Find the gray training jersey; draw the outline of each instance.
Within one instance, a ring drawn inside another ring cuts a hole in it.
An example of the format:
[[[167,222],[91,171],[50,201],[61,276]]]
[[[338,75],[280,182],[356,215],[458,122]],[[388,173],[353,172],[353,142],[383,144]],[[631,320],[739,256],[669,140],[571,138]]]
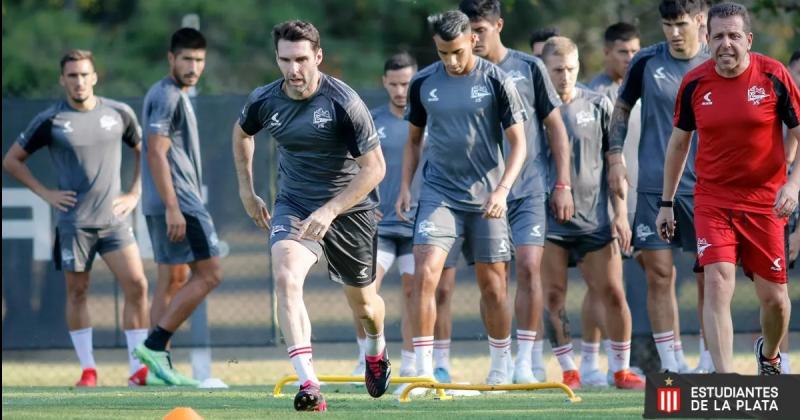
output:
[[[640,167],[637,191],[641,193],[661,193],[663,186],[664,165],[667,146],[673,127],[673,117],[677,93],[684,75],[689,71],[709,58],[707,46],[703,45],[696,56],[688,60],[682,60],[672,57],[665,41],[640,50],[633,58],[619,93],[619,98],[632,107],[641,97],[642,105],[641,139],[638,154]],[[694,163],[697,145],[696,134],[693,134],[689,156],[677,190],[678,194],[693,194],[696,176]]]
[[[561,105],[561,101],[549,77],[541,59],[516,50],[509,49],[505,57],[497,64],[511,79],[515,84],[524,105],[528,118],[525,122],[526,147],[526,159],[521,171],[508,196],[509,201],[534,195],[544,194],[546,190],[548,171],[547,145],[542,121],[556,108]],[[508,143],[506,142],[506,154],[508,151]]]
[[[613,107],[607,96],[587,89],[576,87],[576,96],[571,102],[560,106],[561,113],[568,135],[571,152],[571,183],[575,209],[575,216],[564,224],[557,223],[549,211],[547,232],[559,235],[572,235],[594,232],[609,225],[608,202],[608,195],[605,168],[605,153],[608,148],[608,128]],[[555,166],[551,164],[551,170],[554,178]]]
[[[318,91],[311,97],[304,100],[293,100],[282,91],[283,78],[253,90],[242,110],[239,121],[242,130],[249,135],[254,135],[265,127],[278,144],[278,190],[277,199],[308,213],[315,211],[344,190],[360,170],[355,159],[379,146],[378,136],[371,116],[366,106],[356,92],[343,82],[333,77],[321,73]],[[373,191],[344,214],[375,208],[378,203],[377,193]]]
[[[504,130],[512,125],[526,121],[525,109],[512,79],[498,67],[487,61],[477,57],[475,66],[469,74],[462,76],[449,76],[440,60],[417,73],[411,83],[406,118],[414,126],[427,128],[426,163],[423,169],[423,184],[420,195],[420,201],[431,201],[463,211],[479,212],[489,194],[495,190],[505,169],[502,148]]]
[[[97,96],[97,105],[92,110],[83,112],[74,109],[65,101],[60,101],[36,116],[24,132],[19,135],[17,142],[29,155],[43,147],[48,147],[57,177],[58,190],[75,191],[77,203],[65,212],[57,211],[58,224],[69,224],[76,227],[103,227],[121,222],[113,213],[113,200],[120,195],[121,142],[131,147],[138,145],[141,139],[141,131],[133,111],[128,105]]]
[[[410,222],[403,221],[398,216],[395,210],[395,204],[399,194],[401,181],[404,150],[408,137],[408,122],[392,113],[388,105],[384,105],[370,111],[376,127],[386,165],[385,175],[379,187],[380,204],[379,208],[383,216],[378,225],[378,232],[382,235],[400,236],[409,238],[413,236],[414,218],[416,211],[419,186],[419,170],[412,185],[412,201],[410,211],[405,215]]]
[[[152,86],[145,97],[142,116],[145,135],[143,144],[142,163],[142,178],[143,192],[142,207],[144,215],[160,215],[165,213],[165,206],[155,186],[147,159],[148,135],[158,135],[171,138],[171,146],[167,154],[170,170],[171,178],[180,209],[183,213],[191,213],[205,211],[201,192],[202,180],[202,170],[197,122],[191,102],[188,96],[171,77],[166,77]]]

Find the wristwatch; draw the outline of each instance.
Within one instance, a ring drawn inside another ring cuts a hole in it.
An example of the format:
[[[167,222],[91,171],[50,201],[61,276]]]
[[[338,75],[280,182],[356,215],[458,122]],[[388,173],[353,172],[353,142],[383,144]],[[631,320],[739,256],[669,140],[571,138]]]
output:
[[[658,202],[658,207],[661,208],[672,208],[673,206],[673,201],[667,201],[659,199]]]

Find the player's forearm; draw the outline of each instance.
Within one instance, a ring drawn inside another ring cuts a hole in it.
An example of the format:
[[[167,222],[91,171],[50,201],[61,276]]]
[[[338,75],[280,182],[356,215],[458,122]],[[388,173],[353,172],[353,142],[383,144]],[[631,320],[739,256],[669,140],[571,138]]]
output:
[[[385,163],[380,148],[375,148],[370,153],[374,155],[360,162],[361,167],[358,173],[343,191],[325,204],[324,206],[331,210],[334,214],[338,215],[346,211],[363,200],[369,193],[376,189],[383,178],[385,174]]]
[[[549,145],[551,150],[556,170],[556,182],[563,184],[569,184],[571,179],[570,172],[570,166],[571,154],[569,146],[568,135],[561,116],[560,110],[556,107],[543,121],[545,126]]]
[[[612,205],[612,209],[615,217],[619,217],[623,216],[627,217],[627,206],[626,199],[620,197],[616,194],[611,193],[610,197]]]
[[[250,193],[254,194],[254,188],[252,172],[252,164],[254,152],[254,138],[234,131],[232,144],[234,160],[240,195]]]
[[[505,163],[505,170],[500,180],[500,184],[510,188],[517,178],[524,164],[527,152],[526,147],[526,141],[522,123],[511,125],[506,131],[506,136],[509,143],[509,153]]]
[[[153,181],[159,196],[167,209],[179,209],[179,205],[172,180],[170,167],[167,159],[166,152],[162,153],[158,153],[150,149],[147,154],[148,163]]]
[[[134,165],[134,170],[133,177],[127,193],[136,195],[137,197],[141,195],[141,145],[139,144],[133,149],[135,162]]]
[[[413,176],[416,172],[422,153],[422,137],[415,132],[420,129],[415,128],[409,130],[409,138],[406,143],[404,149],[404,154],[402,166],[401,187],[410,188],[413,178]]]
[[[796,160],[798,145],[798,137],[796,136],[790,131],[787,134],[784,140],[784,147],[787,166],[791,166]]]
[[[662,200],[671,201],[674,197],[688,157],[691,143],[691,133],[673,127],[673,131],[668,143],[664,167],[664,173],[662,195]]]
[[[19,160],[6,158],[3,162],[3,166],[4,170],[26,187],[40,197],[44,199],[44,193],[48,190],[32,173],[25,163]]]
[[[627,136],[631,107],[623,100],[618,98],[614,107],[609,125],[609,150],[607,153],[609,164],[615,164],[620,162],[626,136]]]

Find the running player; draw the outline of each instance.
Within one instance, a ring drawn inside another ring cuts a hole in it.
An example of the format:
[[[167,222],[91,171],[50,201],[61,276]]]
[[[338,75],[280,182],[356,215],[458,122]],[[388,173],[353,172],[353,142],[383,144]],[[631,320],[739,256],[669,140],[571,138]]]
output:
[[[433,377],[432,349],[435,318],[435,291],[448,252],[457,238],[463,236],[465,244],[475,262],[478,284],[481,291],[481,308],[490,343],[491,367],[487,380],[489,384],[508,383],[507,365],[510,359],[510,315],[507,310],[507,292],[505,263],[510,260],[511,251],[506,213],[508,194],[523,164],[525,155],[525,136],[522,122],[526,119],[524,107],[511,78],[494,65],[472,54],[478,37],[471,31],[468,17],[458,10],[452,10],[429,18],[437,51],[441,60],[419,72],[412,81],[406,118],[409,122],[409,139],[406,146],[401,191],[396,206],[399,213],[409,210],[411,201],[410,184],[422,154],[423,130],[427,129],[423,183],[415,225],[414,247],[416,288],[412,294],[411,316],[418,376]],[[506,166],[502,160],[503,131],[511,145]]]
[[[603,310],[602,318],[611,340],[612,355],[609,359],[610,370],[614,371],[614,384],[621,389],[644,389],[644,381],[629,370],[631,325],[631,319],[622,283],[622,263],[620,250],[629,249],[631,232],[624,198],[612,197],[614,218],[609,217],[608,191],[604,178],[605,167],[603,155],[608,145],[608,125],[612,109],[611,101],[604,95],[576,86],[579,69],[578,49],[574,42],[565,37],[552,37],[545,44],[542,57],[548,72],[562,102],[561,116],[568,131],[572,158],[571,183],[576,204],[575,217],[565,223],[549,214],[547,225],[547,241],[544,247],[543,268],[544,289],[552,331],[548,334],[563,371],[563,382],[573,389],[581,387],[581,378],[572,358],[572,340],[566,319],[565,303],[567,280],[567,269],[571,262],[578,265],[590,290],[601,299]],[[596,385],[607,385],[603,374]],[[551,171],[555,172],[555,165],[551,164]]]
[[[698,258],[706,276],[703,314],[706,337],[717,372],[728,373],[733,371],[733,332],[730,309],[735,282],[735,263],[740,260],[746,274],[753,280],[760,303],[762,335],[756,340],[755,349],[759,375],[781,374],[779,344],[787,330],[791,306],[788,295],[784,230],[787,218],[797,207],[800,175],[796,161],[787,181],[785,155],[781,125],[785,124],[795,136],[800,135],[800,92],[783,65],[768,57],[750,52],[753,37],[748,10],[738,3],[715,4],[708,12],[709,47],[714,56],[683,77],[675,108],[674,128],[668,144],[660,209],[657,221],[661,238],[668,240],[676,229],[672,204],[689,149],[692,132],[697,130],[701,139],[697,150],[696,219]]]
[[[222,280],[219,258],[218,239],[213,222],[204,204],[201,191],[202,171],[197,121],[187,92],[197,84],[205,66],[206,40],[200,32],[191,28],[182,28],[172,34],[168,56],[171,73],[151,87],[144,100],[143,117],[145,130],[143,166],[144,189],[143,207],[158,269],[158,281],[151,316],[154,328],[144,343],[136,348],[135,352],[158,376],[171,385],[197,385],[196,381],[173,371],[167,345],[173,334],[205,298]],[[192,271],[187,280],[187,263]]]
[[[499,0],[463,0],[460,4],[460,10],[470,18],[472,30],[479,37],[474,49],[475,54],[495,64],[508,74],[515,83],[525,108],[528,119],[524,124],[527,156],[517,181],[508,195],[508,217],[515,253],[514,257],[517,276],[517,290],[515,304],[518,350],[513,376],[513,383],[538,383],[532,372],[531,354],[534,342],[537,337],[537,327],[541,324],[543,307],[540,274],[546,222],[547,147],[544,143],[546,129],[552,162],[555,169],[552,174],[556,187],[551,194],[550,199],[557,220],[562,223],[570,219],[573,213],[572,195],[569,189],[569,149],[566,131],[558,108],[561,102],[540,59],[504,46],[500,37],[504,22],[501,16]]]
[[[800,209],[796,209],[794,213],[790,218],[787,231],[789,248],[789,253],[787,262],[790,269],[800,269],[800,265],[797,264],[798,255],[800,254]],[[798,146],[798,138],[786,129],[785,142],[785,146],[787,166],[791,166],[797,158]],[[787,67],[795,85],[800,86],[800,49],[794,51],[790,59]],[[782,374],[791,374],[789,354],[789,336],[788,331],[781,343],[780,349],[782,362],[781,361]]]
[[[305,277],[312,266],[325,254],[331,280],[341,284],[350,307],[366,332],[366,355],[365,384],[370,395],[378,398],[388,389],[391,371],[384,336],[384,302],[377,293],[375,282],[375,249],[377,245],[376,188],[384,176],[385,164],[373,120],[361,98],[345,83],[319,71],[323,57],[318,30],[309,22],[293,20],[277,24],[272,31],[277,61],[284,77],[253,91],[244,107],[233,132],[234,153],[241,200],[248,214],[260,228],[270,232],[273,277],[276,284],[279,322],[292,363],[302,384],[293,404],[297,411],[325,411],[327,407],[312,365],[311,328],[302,293]],[[265,128],[277,142],[280,160],[278,192],[272,216],[253,189],[252,159],[254,150],[254,135]]]
[[[84,50],[71,50],[62,57],[60,78],[66,97],[37,116],[11,147],[3,161],[3,169],[57,210],[57,223],[53,256],[56,269],[63,270],[66,283],[66,319],[71,339],[83,371],[77,387],[94,387],[97,382],[96,362],[93,355],[92,330],[87,300],[91,269],[95,256],[99,253],[119,283],[124,294],[123,322],[129,354],[130,385],[164,384],[148,373],[131,351],[146,338],[149,322],[147,312],[147,283],[137,245],[127,217],[137,204],[141,189],[138,158],[141,150],[141,129],[131,108],[125,104],[94,95],[94,87],[98,80],[92,53]],[[48,189],[36,178],[24,162],[32,154],[43,147],[49,148],[58,181],[58,189]],[[120,192],[121,147],[123,142],[132,149],[137,159],[132,183],[128,193]]]
[[[633,58],[616,102],[610,127],[610,146],[607,154],[609,187],[613,193],[623,198],[627,191],[626,168],[622,153],[632,106],[642,98],[642,128],[638,152],[639,162],[637,207],[634,222],[634,247],[641,249],[648,287],[648,312],[662,369],[673,372],[689,370],[677,359],[675,345],[679,342],[677,304],[675,292],[675,269],[672,256],[672,246],[681,246],[685,252],[695,251],[696,246],[693,225],[693,202],[692,189],[695,181],[694,160],[695,144],[691,150],[691,158],[683,175],[676,200],[681,228],[671,244],[659,240],[655,223],[663,175],[663,163],[671,124],[668,120],[674,106],[680,80],[684,74],[708,58],[707,48],[698,40],[702,21],[702,2],[698,0],[662,0],[659,6],[662,29],[667,40],[642,50]]]

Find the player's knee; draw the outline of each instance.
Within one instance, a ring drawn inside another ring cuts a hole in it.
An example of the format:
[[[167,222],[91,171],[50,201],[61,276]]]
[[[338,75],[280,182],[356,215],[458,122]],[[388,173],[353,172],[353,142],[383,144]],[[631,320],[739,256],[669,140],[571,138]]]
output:
[[[481,292],[482,298],[485,303],[496,306],[497,305],[505,305],[507,299],[507,295],[506,291],[504,287],[493,286],[484,288]]]
[[[626,300],[624,295],[624,291],[620,288],[610,286],[606,289],[604,293],[606,297],[606,305],[608,310],[613,311],[617,311],[621,309],[626,304]]]
[[[222,278],[222,274],[221,269],[218,265],[208,268],[199,273],[201,279],[207,287],[208,292],[213,290],[221,284]]]
[[[788,313],[790,309],[790,302],[788,298],[785,293],[774,292],[764,295],[761,299],[761,304],[764,309],[770,311],[774,313]]]
[[[71,302],[85,302],[88,296],[89,286],[88,282],[74,282],[68,287],[67,291],[67,295]]]
[[[127,280],[128,284],[125,292],[126,296],[126,300],[130,302],[139,302],[145,299],[148,292],[148,288],[147,279],[143,276],[133,276]]]
[[[437,305],[440,305],[449,302],[451,298],[454,291],[454,285],[450,284],[440,283],[437,288],[435,293],[436,295],[436,301]]]
[[[545,302],[547,309],[550,313],[557,314],[564,306],[565,294],[563,289],[559,288],[550,288],[547,292],[545,296]]]

